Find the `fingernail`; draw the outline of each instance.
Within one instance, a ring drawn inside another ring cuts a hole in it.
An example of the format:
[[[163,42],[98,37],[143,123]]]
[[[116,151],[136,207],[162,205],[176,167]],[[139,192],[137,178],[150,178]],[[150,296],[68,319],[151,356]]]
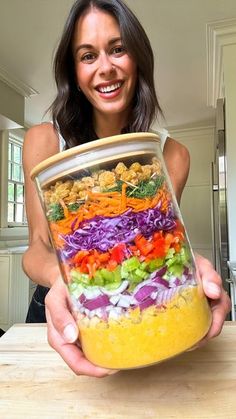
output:
[[[112,375],[118,372],[120,370],[109,370],[108,373],[108,375]]]
[[[63,332],[64,337],[65,339],[68,343],[72,343],[76,341],[77,337],[77,330],[72,324],[68,324],[65,328]]]
[[[185,351],[188,352],[196,350],[198,347],[198,345],[195,345],[190,348]]]
[[[213,283],[208,283],[207,288],[210,293],[216,296],[220,296],[221,290],[219,286],[217,284]]]

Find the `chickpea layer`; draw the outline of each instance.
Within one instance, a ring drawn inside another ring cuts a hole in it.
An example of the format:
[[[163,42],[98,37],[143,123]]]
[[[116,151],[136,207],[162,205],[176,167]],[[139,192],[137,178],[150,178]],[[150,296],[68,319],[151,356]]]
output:
[[[139,182],[147,180],[155,174],[160,176],[162,168],[158,158],[152,158],[152,164],[142,165],[137,162],[132,163],[128,168],[123,162],[119,162],[114,169],[110,171],[106,170],[99,170],[88,176],[75,180],[58,181],[47,190],[44,193],[44,197],[46,205],[53,204],[63,200],[65,204],[70,204],[74,203],[80,199],[85,199],[87,191],[98,192],[102,192],[108,189],[115,188],[119,180],[135,186],[139,184]]]

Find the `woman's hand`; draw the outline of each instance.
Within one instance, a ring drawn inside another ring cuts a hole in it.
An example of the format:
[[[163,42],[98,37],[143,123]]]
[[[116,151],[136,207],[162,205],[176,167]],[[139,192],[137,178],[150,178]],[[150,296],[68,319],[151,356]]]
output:
[[[70,310],[69,295],[66,287],[61,278],[59,278],[54,284],[48,293],[45,300],[48,332],[48,341],[52,348],[56,350],[72,370],[78,375],[84,375],[96,377],[102,377],[113,374],[118,371],[114,370],[111,370],[98,367],[89,362],[84,355],[80,347],[78,340],[78,328]]]
[[[217,272],[214,269],[210,261],[199,255],[196,255],[196,261],[200,276],[203,285],[203,289],[206,295],[210,300],[210,304],[212,312],[212,323],[210,329],[204,339],[202,340],[200,345],[202,345],[205,341],[210,339],[219,335],[222,329],[226,316],[230,311],[231,307],[231,303],[229,298],[226,292],[223,288],[221,279]]]
[[[46,307],[46,314],[48,325],[48,342],[61,356],[71,369],[78,375],[84,375],[98,377],[103,377],[115,373],[116,371],[98,367],[89,362],[84,355],[78,342],[78,329],[75,321],[71,313],[69,295],[66,286],[60,277],[55,283],[48,293],[45,301]],[[227,314],[229,313],[231,306],[230,300],[222,285],[222,281],[220,277],[214,269],[210,261],[197,254],[196,261],[205,294],[209,298],[212,312],[212,323],[208,333],[198,346],[202,346],[205,341],[218,335],[221,331]]]

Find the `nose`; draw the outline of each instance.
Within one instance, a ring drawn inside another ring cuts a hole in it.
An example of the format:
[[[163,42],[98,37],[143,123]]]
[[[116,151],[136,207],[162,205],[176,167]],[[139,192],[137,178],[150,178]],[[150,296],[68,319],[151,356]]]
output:
[[[107,54],[105,53],[100,55],[99,66],[100,75],[101,74],[110,74],[114,72],[115,68],[112,61],[111,57]]]

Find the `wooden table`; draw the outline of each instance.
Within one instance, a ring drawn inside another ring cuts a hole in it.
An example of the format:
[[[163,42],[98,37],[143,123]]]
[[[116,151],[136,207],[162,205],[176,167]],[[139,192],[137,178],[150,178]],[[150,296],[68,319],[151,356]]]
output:
[[[77,377],[48,345],[46,339],[46,330],[45,325],[14,325],[0,340],[0,419],[27,418],[31,419],[38,418],[44,419],[65,418],[100,418],[104,419],[129,418],[182,418],[207,418],[236,419],[236,322],[227,322],[221,335],[210,342],[205,347],[192,352],[188,352],[158,365],[137,370],[124,371],[112,376],[101,379],[85,377]]]

